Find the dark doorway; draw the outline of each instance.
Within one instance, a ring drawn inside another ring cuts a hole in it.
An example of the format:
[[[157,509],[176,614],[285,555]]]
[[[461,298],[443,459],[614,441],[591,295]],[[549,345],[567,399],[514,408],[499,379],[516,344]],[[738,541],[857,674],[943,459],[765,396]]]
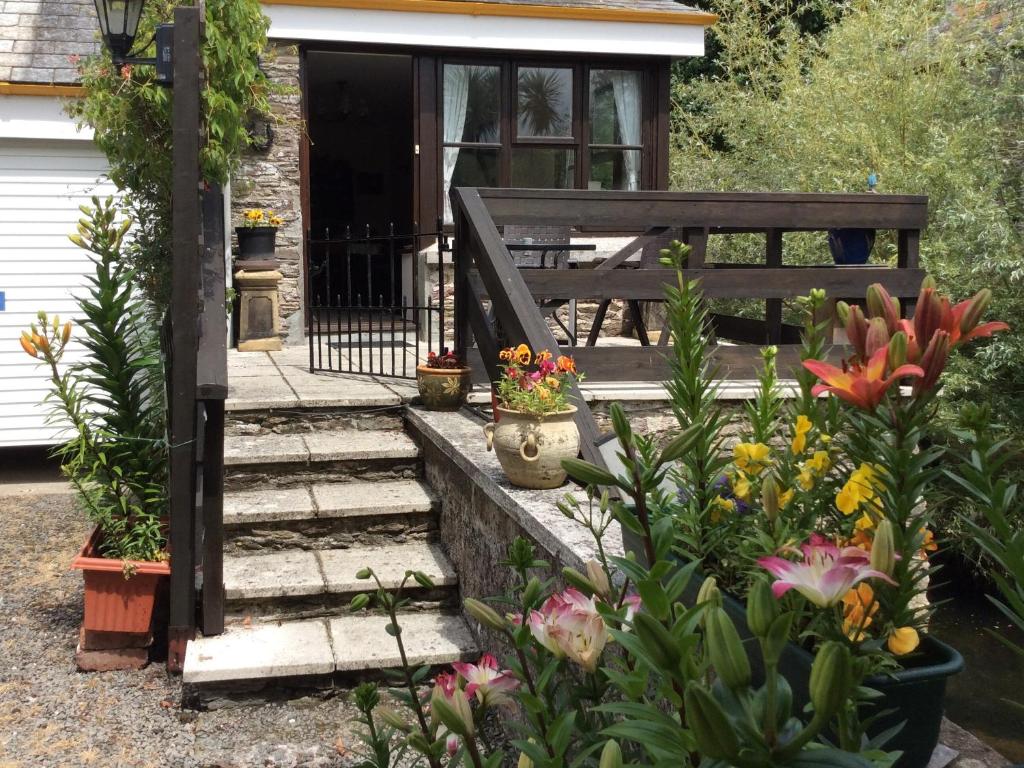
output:
[[[350,305],[397,304],[401,296],[413,292],[407,264],[403,269],[402,256],[385,237],[391,233],[405,236],[413,231],[413,127],[412,60],[411,56],[309,51],[306,60],[306,93],[308,101],[310,242],[309,247],[309,301],[310,305],[341,302]],[[331,248],[331,241],[348,241],[349,246]],[[366,238],[364,242],[353,247],[352,238]]]

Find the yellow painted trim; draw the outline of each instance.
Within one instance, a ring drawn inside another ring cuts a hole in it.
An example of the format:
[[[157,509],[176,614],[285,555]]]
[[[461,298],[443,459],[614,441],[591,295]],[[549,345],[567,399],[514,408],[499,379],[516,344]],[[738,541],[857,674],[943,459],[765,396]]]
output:
[[[0,82],[0,95],[11,95],[57,97],[82,97],[85,92],[83,86]]]
[[[474,0],[463,0],[456,2],[449,0],[265,0],[263,5],[279,5],[364,10],[431,13],[460,15],[621,22],[711,26],[719,20],[716,14],[699,11],[667,11],[606,7],[574,7],[547,5],[479,2]]]

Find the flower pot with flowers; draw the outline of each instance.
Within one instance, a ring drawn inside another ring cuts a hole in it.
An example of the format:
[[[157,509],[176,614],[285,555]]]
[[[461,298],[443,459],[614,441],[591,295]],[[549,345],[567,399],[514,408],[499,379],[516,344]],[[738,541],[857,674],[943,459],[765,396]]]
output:
[[[462,362],[456,355],[445,348],[440,355],[432,351],[428,353],[426,363],[417,366],[416,376],[419,393],[426,408],[433,411],[454,411],[459,409],[464,403],[471,387],[471,369]]]
[[[111,199],[102,203],[96,199],[71,240],[92,254],[95,268],[86,297],[78,301],[86,357],[72,366],[62,360],[74,341],[72,324],[39,312],[38,319],[21,337],[22,349],[48,367],[52,389],[45,399],[52,407],[53,424],[69,427],[70,439],[56,449],[62,471],[76,491],[79,503],[95,527],[71,566],[82,571],[85,583],[83,628],[94,632],[149,633],[156,593],[170,573],[165,524],[167,455],[163,372],[156,326],[135,289],[136,275],[123,260],[120,247],[132,221],[120,219]]]
[[[264,209],[248,209],[243,212],[243,225],[236,228],[236,232],[238,240],[238,259],[248,261],[269,260],[274,258],[276,243],[276,232],[283,223],[283,219],[273,211]]]
[[[567,475],[561,464],[564,459],[576,457],[579,451],[579,435],[574,419],[577,408],[569,403],[568,384],[582,380],[571,357],[559,356],[556,361],[548,350],[543,350],[534,355],[527,345],[521,344],[517,347],[503,350],[499,356],[502,364],[501,377],[497,385],[496,421],[484,427],[488,450],[493,448],[506,475],[512,484],[529,489],[545,489],[556,488],[564,483]]]
[[[787,403],[781,398],[773,347],[766,350],[756,399],[748,403],[740,442],[726,449],[728,418],[717,405],[714,361],[704,353],[709,318],[697,283],[687,282],[679,271],[679,284],[666,291],[673,342],[669,349],[673,375],[668,385],[681,430],[704,425],[699,437],[673,470],[679,485],[679,494],[653,493],[643,514],[674,531],[675,550],[686,561],[697,561],[722,591],[743,596],[766,578],[783,609],[794,614],[789,646],[778,660],[801,700],[810,665],[824,642],[840,642],[853,654],[856,681],[882,695],[841,712],[834,741],[848,747],[863,739],[889,737],[887,748],[903,750],[900,768],[926,765],[937,742],[946,679],[963,667],[959,653],[926,634],[930,609],[925,595],[930,574],[929,554],[936,549],[933,486],[943,470],[944,449],[926,439],[936,411],[935,399],[948,357],[958,346],[1006,328],[1004,323],[980,323],[990,293],[983,291],[955,306],[926,279],[912,320],[901,318],[899,304],[878,284],[868,289],[866,311],[840,303],[838,309],[854,351],[839,368],[823,361],[828,323],[815,323],[826,298],[820,290],[801,300],[805,313],[799,397]],[[686,248],[675,243],[665,258],[678,269]]]

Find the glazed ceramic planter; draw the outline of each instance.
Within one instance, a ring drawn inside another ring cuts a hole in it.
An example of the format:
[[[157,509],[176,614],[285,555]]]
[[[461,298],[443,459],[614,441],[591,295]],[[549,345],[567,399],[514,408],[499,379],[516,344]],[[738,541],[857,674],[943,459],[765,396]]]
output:
[[[71,568],[82,570],[85,584],[84,615],[83,625],[86,630],[108,632],[145,633],[150,631],[154,603],[161,580],[170,577],[170,566],[168,562],[127,561],[132,575],[125,577],[125,561],[106,558],[99,555],[100,531],[97,527],[72,562]]]
[[[416,371],[417,384],[420,396],[425,407],[432,411],[456,411],[464,404],[471,387],[471,368],[450,369],[442,368],[432,368],[425,365],[418,365]]]
[[[868,262],[874,245],[876,234],[875,229],[847,228],[837,228],[828,231],[828,243],[831,254],[836,265],[863,265]]]
[[[541,416],[514,411],[499,407],[495,409],[495,421],[484,426],[488,450],[493,449],[507,477],[512,484],[524,488],[539,490],[557,488],[566,482],[567,474],[560,464],[564,459],[575,458],[579,452],[579,435],[574,419],[577,408],[570,405],[565,411]]]
[[[238,252],[235,257],[239,260],[252,260],[273,259],[275,251],[277,227],[262,226],[260,227],[236,227],[236,232],[238,240]]]
[[[904,752],[894,768],[926,768],[938,743],[948,678],[963,671],[964,659],[954,648],[928,635],[923,635],[918,653],[908,658],[904,669],[888,674],[875,675],[864,679],[863,685],[879,692],[881,696],[872,706],[864,708],[862,717],[878,716],[868,729],[868,735],[872,737],[903,723],[902,729],[885,744],[884,750]],[[787,643],[780,658],[779,671],[791,686],[795,712],[800,712],[809,701],[808,686],[814,654],[793,643]],[[732,620],[746,648],[755,685],[762,685],[764,678],[764,670],[759,648],[747,625],[745,603],[723,591],[723,608]],[[623,542],[626,552],[634,552],[639,562],[647,564],[641,537],[623,527]],[[704,574],[698,569],[683,594],[684,605],[695,605]]]

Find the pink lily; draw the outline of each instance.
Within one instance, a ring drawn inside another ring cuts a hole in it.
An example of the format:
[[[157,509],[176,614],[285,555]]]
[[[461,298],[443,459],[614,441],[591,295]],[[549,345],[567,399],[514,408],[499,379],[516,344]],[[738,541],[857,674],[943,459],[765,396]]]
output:
[[[811,393],[816,396],[827,391],[859,408],[872,411],[877,407],[892,384],[904,377],[921,377],[925,372],[917,365],[902,365],[885,377],[885,370],[887,365],[888,347],[883,345],[872,354],[866,365],[852,364],[842,369],[819,360],[805,360],[803,366],[824,382],[814,386]]]
[[[516,689],[520,683],[514,676],[511,670],[499,670],[499,665],[495,657],[489,654],[483,654],[476,665],[462,662],[453,663],[452,666],[466,683],[465,691],[468,696],[476,695],[481,704],[485,706],[500,703],[508,698],[503,694]]]
[[[596,670],[603,649],[609,638],[607,628],[592,598],[587,597],[573,587],[559,594],[552,595],[542,606],[540,611],[532,611],[528,623],[535,639],[557,658],[569,658],[591,673]]]
[[[841,550],[834,544],[818,534],[813,534],[809,542],[800,547],[804,561],[796,562],[775,556],[759,558],[758,563],[777,579],[772,586],[773,593],[777,599],[791,589],[795,589],[816,606],[824,608],[838,604],[850,589],[860,582],[870,578],[879,578],[891,584],[896,584],[888,575],[871,567],[869,554],[856,547],[847,547]]]

